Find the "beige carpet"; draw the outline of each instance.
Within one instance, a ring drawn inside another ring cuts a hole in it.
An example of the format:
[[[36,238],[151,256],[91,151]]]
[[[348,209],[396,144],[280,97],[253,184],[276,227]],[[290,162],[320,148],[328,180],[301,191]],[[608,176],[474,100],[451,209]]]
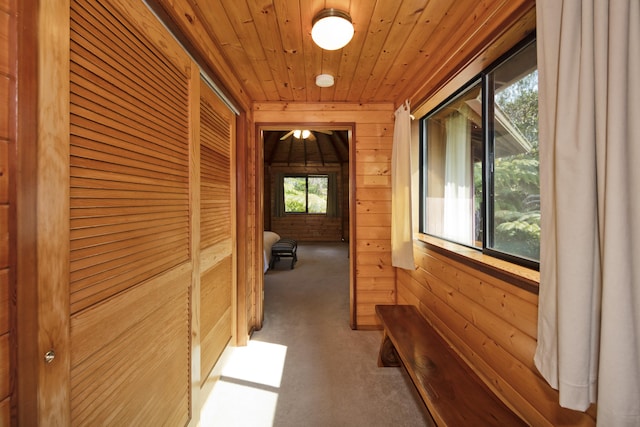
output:
[[[254,333],[248,347],[234,349],[234,353],[228,357],[203,418],[205,425],[247,426],[430,426],[433,422],[404,370],[400,368],[378,368],[377,353],[382,335],[381,331],[353,331],[349,326],[348,245],[344,244],[299,243],[298,261],[294,269],[290,270],[290,259],[283,259],[265,275],[265,319],[263,329]]]

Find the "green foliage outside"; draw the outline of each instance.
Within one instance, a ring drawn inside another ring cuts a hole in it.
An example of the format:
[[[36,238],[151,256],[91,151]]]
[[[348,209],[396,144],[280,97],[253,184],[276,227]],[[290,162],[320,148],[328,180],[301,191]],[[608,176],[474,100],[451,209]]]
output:
[[[284,177],[284,192],[285,212],[290,213],[302,213],[306,212],[306,179],[303,177]]]
[[[528,152],[496,159],[494,166],[494,247],[498,250],[539,261],[540,241],[540,199],[538,135],[538,104],[537,71],[528,75],[496,95],[495,102],[532,145],[532,149]]]
[[[306,177],[284,177],[284,192],[285,212],[290,213],[304,213],[323,214],[327,212],[328,176],[310,176]],[[307,186],[308,188],[308,200],[307,197]]]

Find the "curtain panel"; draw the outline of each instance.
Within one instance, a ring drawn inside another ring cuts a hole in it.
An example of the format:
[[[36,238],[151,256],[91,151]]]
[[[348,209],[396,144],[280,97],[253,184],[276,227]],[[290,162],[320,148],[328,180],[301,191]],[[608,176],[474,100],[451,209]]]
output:
[[[558,390],[561,406],[583,411],[597,401],[597,424],[603,426],[640,426],[640,241],[640,19],[640,2],[636,0],[538,0],[536,4],[538,50],[541,202],[542,218],[538,336],[535,364],[550,384]]]
[[[474,238],[473,173],[473,163],[471,159],[471,135],[470,122],[465,115],[455,112],[448,117],[445,124],[446,129],[445,166],[444,210],[443,214],[444,224],[443,236],[448,239],[469,245],[473,245]]]
[[[337,173],[333,172],[328,173],[327,209],[327,216],[332,217],[336,217],[340,216],[339,192],[338,189],[338,178]]]
[[[411,119],[408,101],[396,110],[393,140],[391,177],[392,181],[392,211],[391,234],[392,266],[410,270],[415,270],[415,265],[413,251],[413,225],[412,221],[411,172]]]
[[[285,216],[284,195],[284,173],[277,173],[275,179],[275,186],[273,190],[274,195],[273,198],[274,201],[273,212],[274,217],[281,217]]]

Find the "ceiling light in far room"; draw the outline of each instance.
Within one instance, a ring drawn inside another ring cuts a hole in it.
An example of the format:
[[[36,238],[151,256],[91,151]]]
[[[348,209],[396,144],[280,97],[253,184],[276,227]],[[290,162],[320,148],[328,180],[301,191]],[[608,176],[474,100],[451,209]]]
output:
[[[307,139],[310,135],[311,134],[310,130],[294,130],[293,132],[293,136],[297,139]]]
[[[334,85],[334,79],[333,75],[329,74],[321,74],[317,76],[316,77],[316,85],[322,88],[330,87]]]
[[[320,11],[313,19],[311,35],[315,43],[324,50],[336,50],[345,46],[352,38],[354,33],[354,29],[351,18],[348,13],[331,8]]]

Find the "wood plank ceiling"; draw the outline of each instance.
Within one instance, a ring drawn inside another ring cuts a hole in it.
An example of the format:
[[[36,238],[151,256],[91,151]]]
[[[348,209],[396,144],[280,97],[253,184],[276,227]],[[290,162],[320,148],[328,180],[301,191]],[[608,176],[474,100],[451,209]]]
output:
[[[479,52],[479,48],[497,39],[506,30],[499,25],[508,17],[520,17],[529,11],[529,27],[535,26],[534,0],[227,0],[186,0],[199,18],[253,102],[353,102],[357,103],[390,102],[400,103],[411,96],[426,97],[435,84],[450,78],[455,67],[449,62],[455,56],[460,60],[460,53],[468,62]],[[313,17],[324,8],[334,8],[348,12],[352,18],[355,30],[354,39],[345,47],[335,51],[325,51],[314,44],[310,36]],[[315,85],[315,77],[323,72],[335,75],[335,86],[321,89]]]
[[[349,139],[347,130],[312,130],[308,138],[297,138],[288,130],[265,130],[263,134],[264,148],[264,161],[266,165],[280,165],[325,166],[331,164],[343,164],[349,162]]]

